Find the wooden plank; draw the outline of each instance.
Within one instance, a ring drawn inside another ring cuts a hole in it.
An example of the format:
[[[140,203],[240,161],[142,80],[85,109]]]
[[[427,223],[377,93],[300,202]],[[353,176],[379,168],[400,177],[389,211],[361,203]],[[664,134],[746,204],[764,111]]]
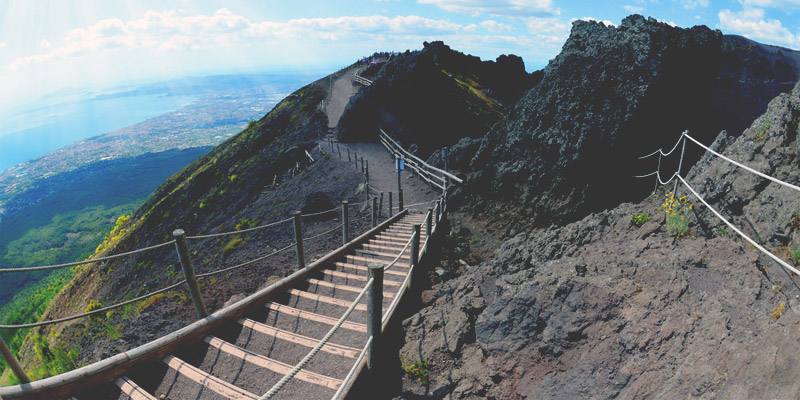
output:
[[[323,270],[323,274],[330,276],[338,277],[349,280],[356,280],[366,282],[370,278],[366,275],[362,275],[352,274],[344,272],[333,270]],[[388,279],[384,279],[384,286],[393,286],[397,287],[401,285],[401,282]],[[397,275],[404,276],[406,274],[398,273]],[[368,269],[365,267],[360,267],[365,271]],[[387,273],[390,271],[384,271]]]
[[[393,246],[386,245],[380,244],[374,244],[368,243],[361,246],[367,250],[372,250],[398,253],[403,249],[401,245],[397,244]],[[407,251],[409,250],[404,250]]]
[[[335,265],[342,268],[361,271],[365,272],[369,269],[365,266],[357,265],[348,263],[340,262],[336,262]],[[384,270],[384,274],[392,275],[400,277],[405,277],[408,273],[399,271],[392,270]],[[410,267],[404,266],[399,266],[397,267],[408,268]]]
[[[254,353],[242,348],[224,341],[215,337],[208,337],[203,340],[220,351],[243,360],[251,364],[274,372],[281,375],[285,375],[291,372],[294,366]],[[326,387],[336,391],[343,381],[306,370],[301,369],[295,376],[296,379],[306,382]]]
[[[338,284],[327,281],[315,279],[312,278],[308,280],[310,284],[325,287],[331,288],[335,290],[347,291],[354,293],[360,293],[363,289],[363,287],[359,287],[348,285]],[[395,294],[395,292],[384,290],[384,297],[393,297]]]
[[[331,326],[335,325],[338,319],[284,305],[276,303],[268,303],[267,308],[274,311],[312,321],[323,323]],[[349,321],[345,321],[341,327],[349,330],[366,333],[367,329],[365,324]]]
[[[131,380],[127,377],[123,376],[115,380],[115,384],[117,385],[121,392],[129,397],[133,400],[156,400],[156,398],[143,389],[137,384]]]
[[[320,295],[313,293],[296,289],[290,289],[288,294],[322,303],[334,305],[347,308],[353,303],[351,301],[343,300],[328,296]],[[354,310],[363,311],[367,311],[367,304],[357,304]]]
[[[388,262],[398,257],[398,253],[392,253],[382,252],[370,250],[357,250],[357,252],[367,256],[383,257],[389,259]],[[411,259],[410,255],[400,255],[398,260],[403,260],[408,261]]]
[[[298,334],[258,322],[250,319],[241,319],[238,322],[245,327],[265,335],[307,347],[314,348],[320,340]],[[328,353],[350,358],[356,358],[361,350],[352,347],[330,343],[330,342],[321,348],[321,351]]]
[[[226,398],[234,400],[258,400],[258,396],[207,373],[195,367],[172,355],[169,355],[161,360],[169,367],[182,376]]]

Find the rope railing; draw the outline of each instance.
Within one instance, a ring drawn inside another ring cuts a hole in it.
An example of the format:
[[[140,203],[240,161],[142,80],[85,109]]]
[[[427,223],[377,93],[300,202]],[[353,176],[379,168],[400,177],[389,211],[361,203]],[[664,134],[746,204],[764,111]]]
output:
[[[447,177],[453,180],[458,183],[463,183],[462,179],[445,170],[432,166],[418,157],[412,154],[403,148],[382,129],[379,129],[380,133],[401,152],[408,157],[418,162],[423,166],[431,170],[438,172]]]
[[[139,249],[107,256],[88,259],[80,261],[58,264],[41,266],[27,267],[20,267],[4,268],[0,269],[0,273],[17,272],[27,272],[49,270],[70,267],[85,264],[106,261],[141,253],[175,244],[175,240],[171,241],[167,242]]]
[[[684,187],[708,209],[712,214],[758,250],[787,270],[800,277],[800,270],[791,265],[770,251],[746,234],[727,219],[718,211],[713,207],[687,182],[680,172],[680,163],[677,171],[672,174],[668,180],[664,181],[661,177],[659,161],[659,169],[648,174],[634,176],[640,178],[655,176],[657,180],[657,184],[666,185],[676,178],[676,189],[678,182],[682,183]],[[660,158],[668,155],[675,151],[680,143],[684,143],[685,148],[686,139],[691,141],[706,151],[717,157],[746,171],[773,182],[800,192],[800,187],[771,176],[732,159],[710,148],[688,134],[688,131],[684,131],[679,138],[677,142],[669,152],[665,153],[661,149],[640,158],[646,158],[658,154]]]
[[[233,266],[209,272],[197,274],[196,277],[199,278],[204,278],[209,277],[227,272],[233,270],[241,268],[266,259],[292,248],[297,244],[293,242],[286,246],[273,251],[265,255],[237,264]]]
[[[359,368],[364,361],[366,355],[373,342],[373,338],[371,335],[359,353],[353,365],[344,379],[342,380],[343,384],[339,386],[336,392],[330,400],[339,400],[345,395],[346,383],[354,380]]]
[[[331,209],[323,211],[313,213],[305,214],[301,214],[301,217],[312,217],[334,212],[340,211],[340,207],[336,207]]]
[[[298,362],[292,370],[281,378],[269,391],[259,398],[259,400],[267,400],[273,397],[298,373],[302,370],[305,366],[330,340],[356,308],[364,296],[373,284],[375,279],[370,278],[362,290],[340,318],[326,334],[317,344],[314,348],[308,352],[300,362]]]
[[[303,238],[304,241],[311,241],[337,231],[341,229],[343,226],[343,224],[338,224],[338,225],[330,229],[312,236]]]
[[[90,311],[66,317],[50,320],[24,324],[12,325],[0,325],[0,330],[33,328],[66,322],[99,314],[128,305],[129,304],[144,300],[148,298],[177,288],[186,283],[185,279],[174,284],[147,294],[112,305],[100,308]]]
[[[195,235],[187,236],[186,238],[191,240],[213,238],[232,235],[250,232],[264,229],[292,221],[294,218],[288,218],[286,219],[250,228],[224,232],[207,234]]]

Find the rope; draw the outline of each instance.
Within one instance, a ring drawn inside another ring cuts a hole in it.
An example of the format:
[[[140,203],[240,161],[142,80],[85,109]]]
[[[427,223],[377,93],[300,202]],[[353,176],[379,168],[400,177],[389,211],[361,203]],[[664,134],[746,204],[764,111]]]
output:
[[[724,222],[724,223],[757,249],[775,261],[788,270],[799,276],[800,276],[800,271],[787,263],[769,251],[745,234],[725,218],[716,210],[707,203],[679,174],[678,178],[690,192],[718,218]]]
[[[643,159],[648,158],[659,153],[662,157],[667,156],[668,156],[677,149],[678,145],[681,143],[681,139],[682,139],[684,135],[688,136],[688,131],[684,131],[681,135],[676,143],[670,151],[666,153],[663,152],[663,148],[659,148],[659,149],[649,154],[644,156],[638,157],[638,159]]]
[[[66,263],[42,266],[26,267],[16,267],[0,269],[0,273],[11,272],[26,272],[46,270],[70,267],[85,264],[110,260],[122,257],[136,254],[156,249],[174,244],[175,240],[127,252],[125,252],[113,255],[80,261]]]
[[[301,217],[309,217],[316,216],[332,212],[337,211],[341,208],[340,207],[336,207],[331,209],[315,213],[306,214],[302,214]]]
[[[337,391],[331,399],[332,400],[338,400],[342,397],[344,390],[347,385],[355,376],[356,371],[359,366],[363,361],[370,346],[373,340],[373,336],[370,336],[355,361],[355,362],[345,378],[343,380]]]
[[[384,267],[384,270],[388,270],[395,265],[396,265],[397,261],[399,260],[409,247],[414,239],[415,234],[414,236],[412,233],[412,236],[407,242],[403,248],[402,248],[398,254],[394,259],[392,259],[394,260]]]
[[[32,328],[55,324],[69,321],[94,315],[102,313],[114,309],[119,308],[132,303],[140,301],[153,296],[176,288],[184,284],[187,280],[182,280],[174,284],[150,293],[119,303],[87,312],[67,317],[51,320],[32,323],[15,325],[0,325],[0,329],[17,329]]]
[[[313,240],[331,233],[339,229],[341,229],[344,224],[340,224],[335,227],[329,230],[310,237],[304,238],[303,237],[303,241],[308,241]]]
[[[244,233],[267,228],[288,222],[293,220],[293,218],[289,218],[282,220],[273,222],[268,224],[250,228],[240,230],[225,232],[218,233],[189,236],[185,237],[188,239],[201,239],[212,238],[236,234]]]
[[[703,148],[718,157],[726,161],[761,177],[769,180],[797,191],[800,191],[800,187],[786,182],[773,177],[756,170],[743,164],[733,160],[715,151],[704,145],[686,133],[682,135],[689,139],[699,146]]]
[[[203,278],[212,276],[216,275],[236,269],[258,262],[282,252],[295,246],[296,242],[294,242],[284,247],[276,250],[270,253],[242,263],[229,267],[218,270],[195,275],[198,278]]]
[[[261,400],[266,400],[270,399],[286,385],[296,374],[302,370],[305,366],[328,342],[355,309],[374,282],[374,278],[370,278],[363,289],[336,323],[317,344],[289,373],[285,375],[265,394],[258,399]]]

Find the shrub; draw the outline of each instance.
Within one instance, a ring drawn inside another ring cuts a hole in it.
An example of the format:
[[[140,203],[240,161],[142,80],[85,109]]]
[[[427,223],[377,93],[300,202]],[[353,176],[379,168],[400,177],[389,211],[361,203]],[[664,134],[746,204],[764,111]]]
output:
[[[790,250],[790,255],[795,264],[800,264],[800,247],[795,247]]]
[[[246,218],[244,218],[239,220],[235,226],[235,230],[240,230],[249,229],[257,226],[258,224],[257,220]]]
[[[430,382],[430,373],[428,361],[422,360],[412,364],[404,365],[403,370],[405,374],[419,381],[424,385],[428,385]]]
[[[771,124],[772,123],[768,122],[767,123],[761,126],[756,133],[755,137],[755,141],[761,141],[765,139],[767,131],[771,128]]]
[[[785,310],[785,303],[781,302],[772,310],[771,315],[774,320],[778,320],[784,314]]]
[[[718,226],[713,229],[713,233],[717,236],[722,237],[726,237],[730,235],[730,231],[729,231],[728,227],[723,225],[724,226]]]
[[[646,213],[637,213],[632,216],[631,220],[632,224],[639,227],[643,225],[651,219],[650,215]]]
[[[235,250],[239,247],[241,246],[244,241],[239,235],[232,237],[226,244],[223,248],[223,252],[226,256],[227,255]]]
[[[674,193],[670,192],[666,194],[664,203],[662,204],[662,208],[665,212],[666,216],[667,233],[672,237],[679,238],[689,235],[689,214],[694,206],[684,195],[676,197]]]
[[[91,299],[85,307],[84,312],[88,313],[99,309],[102,308],[102,303],[95,299]]]

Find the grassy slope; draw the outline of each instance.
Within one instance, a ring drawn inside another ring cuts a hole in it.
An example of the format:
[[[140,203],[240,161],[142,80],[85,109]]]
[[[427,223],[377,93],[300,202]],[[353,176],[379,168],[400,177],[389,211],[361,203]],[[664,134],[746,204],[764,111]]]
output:
[[[291,167],[302,154],[297,144],[316,138],[325,128],[324,117],[316,108],[325,95],[321,85],[311,84],[290,95],[280,103],[266,116],[168,179],[149,199],[124,226],[120,226],[98,250],[96,254],[125,251],[170,239],[170,227],[183,226],[189,231],[197,231],[228,222],[224,218],[226,212],[243,206],[272,180],[273,174]],[[50,304],[42,318],[47,319],[80,312],[94,304],[110,304],[146,288],[159,286],[171,277],[155,274],[146,275],[147,282],[134,277],[137,268],[125,264],[113,265],[105,264],[100,268],[92,266],[77,269],[75,275]],[[23,342],[19,357],[36,378],[57,374],[73,367],[81,335],[96,327],[97,321],[92,320],[63,335],[66,324],[49,329],[38,329],[29,333]],[[105,325],[103,329],[112,336],[125,327]],[[123,319],[122,324],[132,323],[131,319]]]

